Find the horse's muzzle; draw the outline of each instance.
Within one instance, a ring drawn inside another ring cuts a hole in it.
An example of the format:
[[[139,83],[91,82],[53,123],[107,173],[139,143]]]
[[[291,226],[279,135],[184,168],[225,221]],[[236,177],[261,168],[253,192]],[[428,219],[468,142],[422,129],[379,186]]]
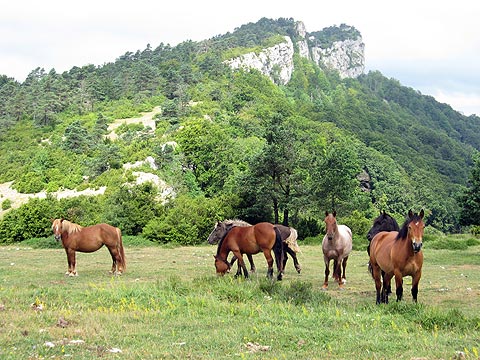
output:
[[[418,253],[421,249],[423,245],[423,243],[419,243],[413,242],[412,245],[413,245],[413,249],[414,253]]]
[[[60,241],[61,239],[61,234],[57,235],[54,235],[54,237],[56,241]]]

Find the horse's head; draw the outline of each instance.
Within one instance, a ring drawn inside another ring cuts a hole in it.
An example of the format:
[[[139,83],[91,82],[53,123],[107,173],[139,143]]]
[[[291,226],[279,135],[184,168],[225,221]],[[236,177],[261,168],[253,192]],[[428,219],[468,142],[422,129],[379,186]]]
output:
[[[210,234],[208,238],[208,243],[211,244],[217,244],[233,226],[233,224],[227,224],[224,222],[217,222],[214,228]]]
[[[423,221],[424,213],[423,208],[418,215],[413,213],[410,209],[408,216],[408,235],[412,242],[413,252],[418,253],[421,249],[423,244],[422,241],[425,225]]]
[[[214,255],[215,260],[215,264],[216,270],[217,275],[221,275],[222,276],[226,273],[230,271],[231,267],[229,263],[224,259],[217,255]]]
[[[325,221],[324,219],[326,226],[326,234],[329,241],[333,240],[338,228],[337,226],[336,215],[336,211],[334,211],[331,215],[327,210],[325,213]]]
[[[62,234],[63,230],[63,220],[65,219],[61,218],[63,219],[56,219],[52,220],[52,230],[54,234],[54,237],[56,241],[60,241],[61,239]]]
[[[375,219],[372,227],[367,234],[367,238],[370,242],[376,234],[382,231],[399,231],[399,227],[398,224],[394,218],[389,215],[384,211]]]

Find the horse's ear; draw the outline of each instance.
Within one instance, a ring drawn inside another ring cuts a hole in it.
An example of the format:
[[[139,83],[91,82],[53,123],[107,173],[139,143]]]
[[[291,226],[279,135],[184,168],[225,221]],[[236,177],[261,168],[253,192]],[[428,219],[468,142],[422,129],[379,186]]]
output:
[[[333,213],[333,217],[336,217],[336,211],[334,209]]]
[[[420,214],[419,215],[422,220],[424,216],[424,209],[421,209]]]
[[[413,214],[412,210],[410,209],[408,213],[408,218],[412,218]]]
[[[327,211],[325,211],[325,216],[328,216],[329,214],[329,212]]]

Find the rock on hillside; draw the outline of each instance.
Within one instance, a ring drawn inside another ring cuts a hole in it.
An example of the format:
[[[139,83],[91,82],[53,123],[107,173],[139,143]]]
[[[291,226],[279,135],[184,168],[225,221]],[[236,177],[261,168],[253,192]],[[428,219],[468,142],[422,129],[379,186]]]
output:
[[[314,61],[317,65],[338,71],[341,78],[356,77],[363,74],[365,68],[364,49],[364,45],[361,36],[352,37],[332,42],[329,46],[322,46],[320,42],[314,35],[309,35],[306,30],[303,22],[298,22],[296,29],[296,45],[299,55],[310,60]],[[295,47],[293,41],[289,36],[285,36],[283,42],[271,47],[264,49],[258,54],[254,52],[247,53],[224,62],[233,69],[244,68],[252,68],[258,70],[275,82],[283,85],[287,84],[290,79],[294,69],[293,57],[295,53]],[[353,28],[343,26],[337,31],[346,32]]]

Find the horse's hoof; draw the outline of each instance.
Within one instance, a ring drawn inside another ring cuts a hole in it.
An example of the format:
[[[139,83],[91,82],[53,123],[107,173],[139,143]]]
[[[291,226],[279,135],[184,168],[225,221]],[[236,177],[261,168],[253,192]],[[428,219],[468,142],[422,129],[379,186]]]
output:
[[[326,291],[328,289],[328,285],[323,284],[325,285],[322,286],[322,290]]]

